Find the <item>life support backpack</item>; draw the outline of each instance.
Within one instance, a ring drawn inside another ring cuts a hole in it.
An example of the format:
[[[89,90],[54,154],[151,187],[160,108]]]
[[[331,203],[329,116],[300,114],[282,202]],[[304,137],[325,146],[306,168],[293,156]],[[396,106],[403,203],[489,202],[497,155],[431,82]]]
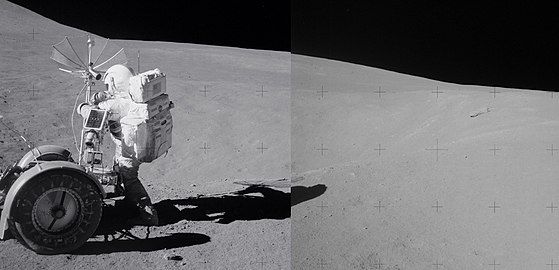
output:
[[[137,75],[130,78],[130,88],[129,92],[133,102],[130,107],[128,115],[122,118],[120,122],[134,134],[134,148],[137,155],[137,159],[141,162],[151,162],[166,153],[170,148],[172,144],[172,134],[173,122],[170,110],[174,106],[166,93],[166,76],[157,69],[155,69]]]

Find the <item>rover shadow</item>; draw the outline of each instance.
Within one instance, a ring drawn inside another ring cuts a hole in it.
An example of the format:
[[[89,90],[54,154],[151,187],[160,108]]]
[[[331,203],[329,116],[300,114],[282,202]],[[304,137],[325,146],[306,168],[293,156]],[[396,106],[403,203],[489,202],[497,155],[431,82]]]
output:
[[[210,237],[206,235],[197,233],[175,233],[163,236],[141,238],[133,234],[129,231],[133,226],[127,224],[128,219],[134,217],[138,214],[136,208],[122,202],[122,200],[117,200],[114,205],[103,205],[103,214],[94,236],[104,236],[105,241],[88,241],[80,248],[70,253],[78,255],[91,255],[106,254],[118,252],[127,252],[136,251],[145,252],[183,247],[203,244],[211,241]]]
[[[79,255],[93,255],[106,254],[118,252],[129,252],[136,251],[145,252],[183,247],[203,244],[209,242],[210,242],[210,237],[206,235],[197,233],[174,233],[167,236],[143,239],[116,240],[103,242],[87,242],[78,249],[72,252],[72,254]]]

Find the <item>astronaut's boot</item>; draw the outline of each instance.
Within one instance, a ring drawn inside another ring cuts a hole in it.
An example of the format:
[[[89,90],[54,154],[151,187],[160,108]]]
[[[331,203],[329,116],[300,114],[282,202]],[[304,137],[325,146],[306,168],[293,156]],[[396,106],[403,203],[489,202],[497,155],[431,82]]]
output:
[[[128,225],[149,226],[157,226],[159,223],[158,215],[156,210],[147,196],[137,202],[135,206],[138,214],[134,217],[127,220]]]

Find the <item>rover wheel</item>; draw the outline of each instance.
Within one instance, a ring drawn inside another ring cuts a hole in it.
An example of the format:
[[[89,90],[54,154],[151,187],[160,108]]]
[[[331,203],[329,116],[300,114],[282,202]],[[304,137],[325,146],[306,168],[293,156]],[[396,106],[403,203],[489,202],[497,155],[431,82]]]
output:
[[[53,172],[49,172],[36,176],[41,179],[34,179],[19,192],[14,202],[9,226],[13,233],[20,242],[32,250],[40,254],[56,254],[69,252],[79,247],[93,235],[100,221],[102,213],[102,199],[95,185],[88,179],[78,173],[60,170]]]

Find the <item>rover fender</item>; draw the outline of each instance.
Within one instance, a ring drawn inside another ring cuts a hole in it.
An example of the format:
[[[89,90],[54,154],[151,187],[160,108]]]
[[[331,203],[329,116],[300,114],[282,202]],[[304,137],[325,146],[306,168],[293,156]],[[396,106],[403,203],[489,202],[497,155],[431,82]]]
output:
[[[34,179],[41,179],[35,177],[45,172],[56,170],[70,170],[78,172],[94,183],[102,197],[105,198],[106,194],[100,183],[95,179],[86,173],[84,168],[77,164],[67,161],[51,161],[47,162],[42,162],[21,174],[11,187],[6,196],[2,212],[0,218],[0,239],[5,239],[5,232],[8,228],[8,220],[10,216],[13,203],[20,190],[28,183]]]
[[[32,149],[24,155],[24,157],[16,164],[21,168],[25,168],[33,161],[37,158],[42,157],[41,161],[42,160],[46,160],[50,161],[55,160],[59,160],[72,161],[70,155],[71,157],[71,152],[63,147],[55,145],[42,145]]]

